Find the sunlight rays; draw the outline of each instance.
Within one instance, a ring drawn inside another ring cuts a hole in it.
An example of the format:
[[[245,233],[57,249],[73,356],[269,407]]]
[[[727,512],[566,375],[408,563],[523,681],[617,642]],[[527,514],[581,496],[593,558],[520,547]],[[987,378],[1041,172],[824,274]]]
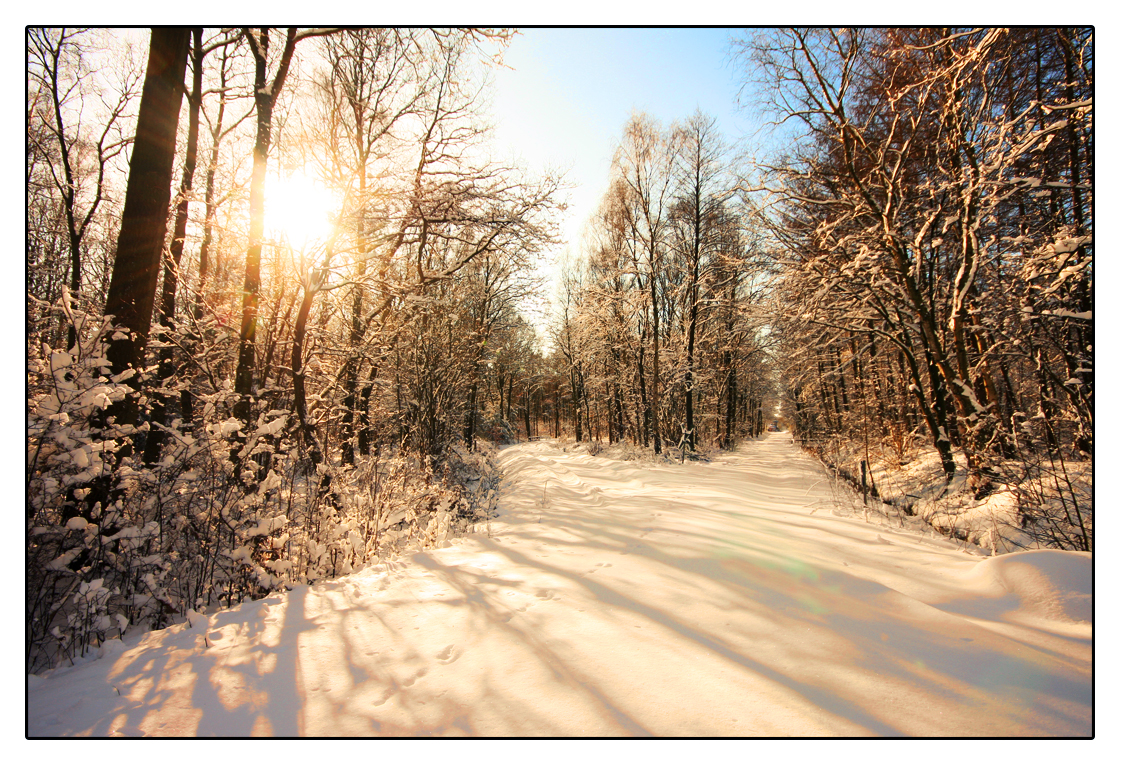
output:
[[[267,188],[266,227],[276,239],[286,241],[294,250],[302,250],[326,243],[334,231],[334,222],[339,206],[333,194],[322,184],[298,169],[282,176],[270,178]]]

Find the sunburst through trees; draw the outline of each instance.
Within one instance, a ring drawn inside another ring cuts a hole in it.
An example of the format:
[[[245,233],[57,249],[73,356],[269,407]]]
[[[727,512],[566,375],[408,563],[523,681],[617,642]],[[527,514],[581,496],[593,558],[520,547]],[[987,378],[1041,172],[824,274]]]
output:
[[[639,111],[621,126],[604,196],[578,242],[559,242],[564,178],[500,162],[487,125],[488,72],[514,34],[502,29],[166,28],[149,32],[35,28],[27,32],[27,666],[36,669],[63,661],[133,624],[160,627],[177,616],[352,570],[404,547],[434,544],[488,517],[498,486],[486,446],[545,435],[600,445],[628,442],[653,459],[687,460],[759,435],[781,411],[800,440],[842,473],[872,468],[872,479],[932,455],[942,474],[941,496],[956,480],[976,502],[1010,496],[1015,524],[1043,545],[1092,548],[1093,352],[1093,41],[1090,29],[776,29],[747,33],[739,47],[746,83],[761,83],[765,109],[789,133],[769,161],[748,161],[700,111],[667,124]],[[566,247],[549,326],[526,317],[548,291],[540,265]]]

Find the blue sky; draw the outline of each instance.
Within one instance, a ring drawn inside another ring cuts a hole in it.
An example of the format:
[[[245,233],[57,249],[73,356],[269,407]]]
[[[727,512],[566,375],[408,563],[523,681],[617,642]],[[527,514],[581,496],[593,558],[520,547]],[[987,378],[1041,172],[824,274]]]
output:
[[[595,208],[606,186],[612,153],[632,109],[644,110],[665,124],[690,116],[697,108],[717,118],[719,129],[730,142],[741,138],[756,128],[749,115],[738,111],[735,102],[742,75],[729,56],[729,41],[738,29],[643,29],[527,28],[513,39],[503,58],[508,68],[494,71],[494,114],[499,148],[517,153],[532,170],[549,165],[568,169],[568,179],[575,187],[570,193],[571,206],[564,229],[574,246],[584,220]]]

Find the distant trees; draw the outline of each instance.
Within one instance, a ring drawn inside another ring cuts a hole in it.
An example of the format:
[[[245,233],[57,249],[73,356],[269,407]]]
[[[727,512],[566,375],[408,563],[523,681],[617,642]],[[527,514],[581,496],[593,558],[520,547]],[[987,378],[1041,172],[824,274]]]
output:
[[[726,150],[716,134],[714,118],[707,118],[698,112],[675,132],[675,142],[679,148],[675,158],[678,191],[675,214],[672,218],[675,232],[673,255],[680,261],[680,270],[684,273],[682,314],[685,325],[685,364],[683,381],[685,420],[685,437],[690,449],[696,449],[696,427],[694,412],[698,323],[701,307],[701,279],[707,254],[715,250],[719,231],[719,216],[729,195],[728,189],[720,188],[723,156]]]
[[[813,439],[828,435],[893,446],[900,460],[920,428],[938,452],[947,480],[955,476],[955,453],[964,456],[970,488],[979,499],[1003,485],[1018,493],[1024,526],[1072,547],[1089,548],[1090,509],[1082,471],[1065,463],[1090,459],[1093,437],[1092,268],[1092,38],[1089,29],[933,29],[875,30],[797,29],[763,31],[741,44],[779,121],[802,128],[792,152],[763,178],[779,203],[771,230],[783,244],[776,333],[783,343],[787,386],[800,435]]]
[[[665,130],[646,115],[635,115],[625,128],[613,168],[613,179],[596,217],[589,224],[583,246],[583,261],[570,266],[563,278],[553,341],[566,365],[570,417],[577,439],[631,440],[660,452],[667,443],[691,452],[702,442],[730,448],[741,434],[758,435],[763,429],[763,407],[772,392],[758,291],[766,274],[749,210],[737,203],[727,150],[711,119],[699,113]]]

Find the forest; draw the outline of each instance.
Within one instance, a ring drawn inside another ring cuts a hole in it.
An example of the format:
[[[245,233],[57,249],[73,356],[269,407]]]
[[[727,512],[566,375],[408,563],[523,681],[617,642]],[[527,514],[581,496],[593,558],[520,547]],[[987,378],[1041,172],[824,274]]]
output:
[[[565,177],[500,160],[485,119],[489,72],[517,33],[503,29],[172,28],[140,30],[27,29],[26,664],[29,672],[61,663],[131,626],[162,627],[185,615],[358,570],[396,551],[434,545],[489,519],[501,477],[491,460],[495,445],[545,437],[593,453],[616,445],[633,459],[695,461],[782,427],[838,477],[912,515],[946,502],[967,509],[999,507],[1015,545],[1093,550],[1093,29],[1085,28],[762,29],[739,32],[729,54],[774,133],[766,155],[744,149],[752,137],[728,136],[701,110],[666,125],[638,110],[620,127],[606,192],[577,242],[561,242]],[[915,466],[934,466],[932,494],[905,484]],[[541,267],[560,252],[555,294]],[[325,225],[308,229],[310,206],[322,206]]]

